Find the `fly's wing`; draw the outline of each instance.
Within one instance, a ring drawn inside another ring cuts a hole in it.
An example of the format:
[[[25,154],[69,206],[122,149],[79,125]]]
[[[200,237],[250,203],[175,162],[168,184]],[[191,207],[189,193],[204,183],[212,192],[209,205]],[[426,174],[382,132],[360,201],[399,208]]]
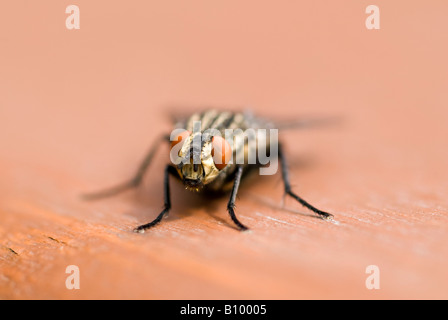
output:
[[[282,130],[297,129],[312,128],[323,127],[340,124],[343,120],[341,116],[322,117],[304,116],[294,120],[290,120],[276,121],[275,124],[278,130]]]

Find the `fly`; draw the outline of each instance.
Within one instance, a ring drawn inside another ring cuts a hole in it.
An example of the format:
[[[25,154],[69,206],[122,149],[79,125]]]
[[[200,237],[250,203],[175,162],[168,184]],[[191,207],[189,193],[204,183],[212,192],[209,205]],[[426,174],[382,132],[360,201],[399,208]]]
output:
[[[241,231],[249,229],[235,215],[235,201],[243,174],[257,167],[261,170],[267,161],[275,160],[280,164],[285,194],[290,196],[302,205],[324,219],[332,219],[332,215],[318,209],[293,192],[290,184],[288,167],[282,144],[278,141],[276,133],[277,127],[281,130],[289,128],[301,127],[318,124],[323,121],[308,121],[286,123],[276,126],[272,123],[247,113],[235,112],[220,112],[215,109],[193,114],[187,119],[177,122],[171,134],[161,136],[151,148],[140,165],[135,175],[131,179],[113,187],[99,192],[85,195],[84,199],[96,199],[111,196],[139,186],[161,142],[169,144],[171,162],[166,165],[164,172],[164,206],[162,211],[153,221],[136,227],[133,231],[142,233],[146,230],[158,224],[171,208],[170,185],[170,175],[180,180],[188,190],[197,192],[206,191],[222,191],[231,190],[227,210],[232,220]],[[271,162],[269,167],[276,168]]]

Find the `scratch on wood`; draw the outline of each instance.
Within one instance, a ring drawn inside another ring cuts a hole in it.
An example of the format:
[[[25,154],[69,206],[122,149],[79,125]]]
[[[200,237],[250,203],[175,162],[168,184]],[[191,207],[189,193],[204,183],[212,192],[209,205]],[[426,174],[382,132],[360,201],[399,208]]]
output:
[[[47,236],[47,238],[58,243],[66,245],[68,244],[63,241],[61,241],[50,236]]]
[[[10,252],[16,255],[20,255],[18,253],[11,248],[10,247],[6,247]]]
[[[294,224],[284,221],[278,219],[262,214],[258,212],[256,212],[257,215],[262,216],[266,218],[279,223],[283,223],[283,224],[295,226]]]

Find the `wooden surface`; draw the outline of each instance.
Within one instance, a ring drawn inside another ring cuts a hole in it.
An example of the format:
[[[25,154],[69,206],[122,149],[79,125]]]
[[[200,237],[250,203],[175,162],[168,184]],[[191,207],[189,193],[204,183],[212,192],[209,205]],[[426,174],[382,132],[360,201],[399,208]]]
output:
[[[367,30],[364,25],[366,3],[350,2],[345,6],[321,1],[308,4],[250,2],[218,4],[205,1],[169,4],[138,2],[140,6],[128,7],[123,2],[77,1],[81,12],[81,30],[70,31],[65,28],[65,5],[57,1],[38,2],[14,1],[2,6],[0,16],[0,71],[0,299],[79,299],[102,298],[200,299],[403,298],[448,298],[448,169],[448,103],[446,1],[376,1],[381,10],[381,30]],[[291,119],[306,115],[341,115],[344,120],[339,126],[291,132],[281,136],[286,146],[294,190],[314,205],[335,215],[335,222],[320,220],[289,198],[282,207],[282,187],[280,175],[250,178],[242,183],[236,209],[239,219],[252,230],[238,233],[226,212],[227,198],[208,199],[185,190],[180,184],[172,182],[172,214],[158,226],[143,235],[131,233],[133,227],[151,220],[161,211],[163,168],[168,159],[167,148],[161,148],[145,178],[143,187],[110,199],[93,202],[81,202],[78,195],[123,181],[134,173],[142,157],[160,132],[170,132],[169,113],[186,114],[207,106],[232,109],[247,108],[272,119]],[[68,290],[65,285],[68,265],[78,265],[80,272],[80,290]],[[380,271],[380,290],[366,289],[367,266],[376,264]]]

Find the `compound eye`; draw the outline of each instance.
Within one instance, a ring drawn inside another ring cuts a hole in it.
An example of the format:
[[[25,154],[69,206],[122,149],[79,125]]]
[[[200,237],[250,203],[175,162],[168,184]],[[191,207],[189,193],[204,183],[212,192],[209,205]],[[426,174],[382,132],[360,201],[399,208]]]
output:
[[[176,138],[175,139],[171,141],[171,149],[175,146],[182,142],[182,143],[186,141],[190,135],[191,133],[190,131],[186,130],[178,134]]]
[[[221,170],[227,166],[227,165],[230,161],[232,154],[232,150],[229,143],[223,138],[220,136],[214,136],[212,139],[212,149],[211,154],[214,160],[215,167],[219,170]]]

